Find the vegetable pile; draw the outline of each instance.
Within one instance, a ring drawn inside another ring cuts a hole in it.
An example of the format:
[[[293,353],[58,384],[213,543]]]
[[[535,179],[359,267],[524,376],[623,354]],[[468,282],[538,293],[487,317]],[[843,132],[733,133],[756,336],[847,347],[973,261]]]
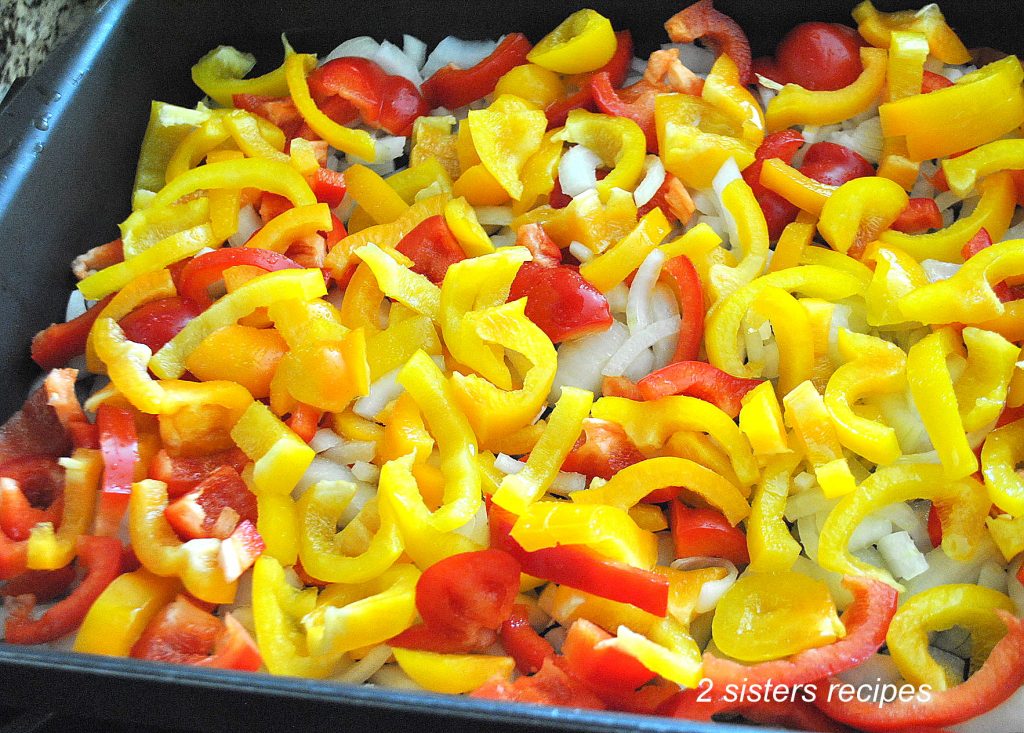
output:
[[[192,110],[154,101],[122,236],[77,258],[68,319],[37,334],[31,356],[48,373],[20,411],[0,429],[0,581],[6,643],[67,645],[81,652],[541,703],[705,719],[724,716],[816,730],[923,730],[958,724],[998,707],[1024,684],[1024,360],[1024,69],[1017,57],[972,57],[936,7],[883,14],[865,0],[852,12],[856,27],[807,22],[789,32],[772,57],[755,59],[739,25],[701,0],[665,22],[669,42],[645,59],[635,58],[630,34],[591,9],[575,12],[537,44],[514,32],[495,43],[446,39],[429,54],[421,41],[348,40],[321,61],[286,44],[281,67],[252,79],[253,56],[222,45],[195,63],[191,76],[207,98]]]

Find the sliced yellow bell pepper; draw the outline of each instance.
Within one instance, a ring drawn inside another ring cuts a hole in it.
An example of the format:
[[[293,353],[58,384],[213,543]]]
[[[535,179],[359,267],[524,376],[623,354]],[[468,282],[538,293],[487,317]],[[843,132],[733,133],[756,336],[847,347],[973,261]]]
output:
[[[227,326],[216,331],[204,340],[186,359],[187,370],[202,381],[225,380],[236,382],[241,385],[256,399],[266,398],[270,393],[271,382],[278,365],[289,348],[276,329],[260,329],[236,324]]]
[[[404,266],[375,244],[367,244],[355,250],[355,254],[370,268],[377,280],[378,285],[384,294],[435,321],[440,317],[440,289],[424,276]]]
[[[527,60],[541,67],[563,74],[576,74],[595,70],[605,65],[613,56],[617,47],[617,40],[610,20],[593,9],[583,9],[573,13],[540,41],[527,55]]]
[[[285,134],[270,122],[243,110],[234,110],[223,115],[224,125],[237,146],[247,157],[268,159],[291,163],[291,157],[282,151],[285,144]]]
[[[929,283],[927,275],[916,259],[898,247],[889,245],[883,246],[879,244],[870,245],[864,254],[864,259],[874,261],[875,267],[871,281],[865,293],[867,323],[872,326],[890,326],[904,323],[908,320],[903,314],[899,306],[900,300],[909,293]]]
[[[566,88],[559,74],[534,63],[526,63],[514,67],[499,78],[494,90],[495,98],[505,94],[510,94],[518,97],[540,109],[546,109],[549,105],[565,96]]]
[[[127,657],[149,623],[181,590],[181,585],[177,578],[163,578],[142,568],[120,575],[107,587],[93,603],[85,617],[74,640],[73,650],[77,652]]]
[[[242,193],[240,189],[213,189],[207,192],[207,197],[209,201],[210,219],[211,226],[215,239],[222,241],[236,234],[238,230],[239,213],[242,202]],[[208,162],[213,163],[244,158],[243,152],[231,150],[217,150],[211,152],[207,157]]]
[[[861,48],[860,53],[863,70],[856,80],[846,87],[833,91],[810,91],[796,84],[786,84],[776,97],[769,102],[765,115],[768,131],[773,132],[795,125],[824,125],[837,123],[855,116],[867,110],[879,100],[885,84],[887,57],[886,51],[872,48]]]
[[[1005,594],[987,587],[971,584],[949,584],[930,588],[907,599],[892,618],[886,637],[886,642],[891,658],[904,679],[915,685],[928,685],[932,690],[943,691],[962,682],[960,678],[950,678],[947,670],[932,657],[929,651],[929,633],[958,626],[969,630],[972,635],[972,665],[980,665],[995,644],[1005,634],[1005,625],[993,610],[1001,609],[1014,614],[1016,607],[1012,600]]]
[[[809,177],[777,158],[773,158],[764,162],[759,180],[765,187],[781,196],[804,212],[819,218],[827,201],[837,187],[821,183]]]
[[[1012,517],[1004,513],[994,517],[989,516],[986,520],[990,535],[1006,561],[1010,562],[1024,550],[1024,516]]]
[[[1019,170],[1024,167],[1024,139],[1001,139],[982,145],[960,156],[944,160],[941,164],[951,191],[961,196],[967,196],[974,188],[978,181],[992,174],[1007,170]]]
[[[992,502],[1002,510],[1016,517],[1024,516],[1024,479],[1016,469],[1024,456],[1024,421],[1018,420],[995,430],[989,434],[982,448],[981,457],[982,469],[988,494]]]
[[[739,489],[744,498],[749,498],[751,488],[740,481],[730,462],[730,456],[720,447],[715,439],[700,431],[680,431],[672,434],[662,449],[653,453],[685,458],[710,469]]]
[[[603,252],[629,234],[637,225],[637,209],[632,193],[620,190],[613,190],[607,202],[603,204],[596,191],[588,191],[575,197],[565,208],[556,210],[546,205],[538,207],[515,219],[512,226],[516,230],[524,224],[541,223],[545,230],[560,247],[567,247],[573,241],[578,241],[595,253]]]
[[[409,208],[396,191],[378,174],[365,166],[357,164],[348,168],[344,172],[346,191],[373,220],[377,224],[385,224],[395,221]]]
[[[794,455],[773,456],[766,465],[761,479],[755,489],[747,525],[747,542],[750,559],[749,571],[758,573],[789,570],[801,552],[801,545],[792,537],[784,517],[786,504],[790,489],[793,472],[799,464],[799,457]]]
[[[281,195],[289,199],[295,207],[318,203],[307,182],[288,162],[255,158],[247,158],[206,164],[185,172],[166,185],[149,203],[150,207],[167,206],[196,191],[223,188],[232,189],[253,188]]]
[[[266,544],[264,555],[273,558],[284,566],[289,567],[295,564],[299,550],[299,523],[297,506],[290,494],[260,491],[254,486],[249,487],[256,494],[258,514],[257,529]],[[251,470],[248,466],[244,475],[248,484],[252,483]]]
[[[553,136],[553,140],[563,140],[570,143],[582,144],[597,154],[604,165],[611,169],[607,176],[595,184],[602,201],[607,201],[612,188],[633,190],[643,174],[643,166],[647,148],[646,139],[640,127],[631,119],[594,113],[581,109],[574,109],[569,113],[562,131]]]
[[[747,438],[756,456],[767,456],[791,452],[789,445],[780,405],[771,382],[765,381],[742,397],[738,423],[740,430]]]
[[[1009,56],[962,77],[950,87],[885,103],[878,108],[885,137],[905,136],[909,159],[917,162],[934,158],[941,158],[991,142],[1020,126],[1024,119],[1024,92],[1021,88],[1024,72],[1020,62],[1015,56]]]
[[[211,117],[211,113],[207,108],[189,109],[157,101],[152,101],[149,119],[143,138],[132,191],[132,210],[140,210],[146,206],[158,190],[166,184],[165,173],[170,158],[186,136]]]
[[[183,139],[168,160],[165,173],[165,180],[169,182],[191,169],[195,168],[209,154],[223,144],[230,138],[231,134],[224,123],[224,116],[218,115],[207,120],[187,135]]]
[[[616,285],[625,280],[664,239],[673,228],[659,208],[655,208],[642,218],[630,233],[609,249],[580,267],[580,274],[593,285],[603,292],[609,291]]]
[[[326,203],[294,207],[283,212],[269,221],[254,234],[244,245],[249,248],[257,248],[284,253],[295,240],[316,234],[321,231],[331,231],[333,227],[330,210]]]
[[[451,694],[460,694],[470,692],[478,688],[486,682],[495,678],[510,679],[515,668],[515,662],[512,657],[477,654],[446,654],[402,648],[396,648],[392,651],[399,666],[418,686],[430,691]]]
[[[718,56],[704,83],[701,95],[704,99],[732,119],[742,130],[742,138],[756,147],[760,145],[765,135],[765,118],[760,104],[746,87],[740,82],[738,69],[735,62],[725,53]]]
[[[461,170],[456,151],[456,135],[451,131],[456,121],[454,116],[421,116],[414,121],[410,157],[411,167],[435,159],[453,180],[459,177]]]
[[[178,203],[173,203],[163,206],[148,206],[135,211],[119,225],[125,259],[131,259],[143,251],[174,234],[188,230],[210,221],[210,202],[208,196],[202,196]]]
[[[584,419],[589,416],[593,400],[592,392],[571,387],[563,387],[561,394],[548,420],[540,439],[531,451],[525,467],[521,472],[505,476],[491,498],[495,504],[517,515],[522,513],[527,506],[541,498],[557,476],[562,465],[581,433]]]
[[[811,465],[826,497],[831,498],[853,492],[856,488],[856,483],[843,452],[838,433],[821,396],[810,381],[805,381],[784,397],[785,422],[794,432],[794,436],[801,447],[804,456]]]
[[[1020,348],[996,333],[967,326],[961,333],[967,349],[967,363],[964,372],[956,382],[955,387],[956,397],[965,431],[972,432],[983,429],[996,421],[1006,404],[1009,385],[1017,361],[1020,357]]]
[[[786,395],[798,385],[812,377],[814,365],[814,341],[809,318],[803,306],[787,291],[774,287],[768,287],[759,292],[753,306],[756,312],[764,316],[770,323],[775,336],[779,354],[778,394]]]
[[[540,148],[547,125],[545,114],[523,100],[511,95],[503,95],[494,101],[487,109],[470,111],[467,119],[474,146],[484,167],[513,199],[520,199],[524,188],[521,175],[528,158]]]
[[[774,272],[796,266],[800,264],[803,252],[811,245],[816,231],[816,217],[802,210],[796,220],[785,227],[776,243],[772,256],[767,268],[767,272]]]
[[[625,626],[619,626],[615,639],[609,645],[635,658],[645,667],[670,681],[687,688],[696,688],[701,680],[702,660],[699,647],[683,626],[673,619],[667,618],[654,625],[649,632],[650,637],[635,633]]]
[[[721,264],[713,264],[709,271],[710,294],[716,301],[732,293],[739,287],[750,282],[763,273],[769,250],[769,237],[764,215],[750,186],[741,178],[727,184],[721,194],[722,203],[733,224],[735,241],[731,242],[734,249],[742,245],[743,256],[734,268]]]
[[[445,221],[468,258],[493,253],[495,249],[486,232],[480,224],[474,208],[468,204],[465,198],[460,197],[451,200],[445,205],[444,212]]]
[[[375,380],[404,365],[416,351],[421,350],[434,357],[442,353],[441,341],[438,337],[436,326],[427,316],[417,315],[395,323],[393,319],[386,329],[367,339],[366,344],[366,358],[370,368],[370,379]]]
[[[864,0],[853,9],[852,14],[858,25],[858,31],[865,40],[879,48],[890,48],[893,34],[901,32],[913,32],[923,34],[927,41],[930,53],[941,61],[948,64],[964,64],[970,62],[971,56],[967,49],[946,22],[939,6],[934,4],[928,5],[917,11],[911,10],[884,13],[877,10],[870,0]]]
[[[207,95],[223,107],[233,107],[233,94],[251,94],[267,96],[282,96],[288,93],[283,66],[262,76],[250,79],[243,78],[256,64],[256,58],[251,54],[239,51],[233,47],[221,45],[214,49],[200,59],[192,68],[191,73],[194,83]]]
[[[386,421],[383,438],[379,447],[379,457],[383,463],[413,453],[415,464],[424,464],[430,456],[434,446],[434,440],[427,431],[417,404],[409,392],[403,392],[397,399]]]
[[[930,51],[928,39],[922,32],[914,31],[893,30],[890,36],[888,47],[888,65],[886,79],[888,100],[896,100],[922,93],[924,65]]]
[[[60,461],[64,471],[64,488],[61,520],[56,530],[51,522],[38,523],[31,530],[27,547],[27,567],[31,570],[57,570],[70,564],[76,556],[76,541],[79,536],[90,533],[96,511],[97,495],[103,470],[103,459],[99,451],[79,447],[70,458],[64,458]]]
[[[255,462],[253,481],[258,493],[265,492],[279,494],[290,493],[314,458],[314,451],[260,402],[253,402],[231,430],[231,437],[247,456]]]
[[[899,184],[882,177],[869,176],[851,180],[841,186],[831,195],[822,208],[818,229],[826,241],[836,250],[845,254],[850,251],[859,252],[892,224],[907,206],[910,197]]]

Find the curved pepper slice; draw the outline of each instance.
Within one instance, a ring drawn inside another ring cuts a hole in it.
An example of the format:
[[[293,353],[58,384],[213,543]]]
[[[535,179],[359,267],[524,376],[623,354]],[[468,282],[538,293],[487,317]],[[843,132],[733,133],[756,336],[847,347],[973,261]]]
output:
[[[856,483],[843,452],[838,432],[830,417],[822,397],[810,381],[805,381],[783,398],[785,409],[785,422],[791,428],[806,460],[812,465],[817,479],[826,497],[831,498],[853,492],[856,488]]]
[[[103,460],[99,451],[81,448],[75,451],[71,458],[60,459],[65,471],[62,515],[57,530],[51,522],[40,523],[32,528],[27,547],[27,567],[31,570],[55,570],[67,566],[75,557],[77,539],[88,532],[92,524],[96,508],[96,500],[103,468]]]
[[[803,211],[816,217],[820,216],[825,204],[837,187],[821,183],[805,175],[780,159],[774,158],[763,161],[759,181],[765,188],[778,194]]]
[[[732,293],[739,287],[750,282],[763,273],[769,250],[769,236],[765,217],[750,186],[740,178],[727,184],[721,194],[721,200],[727,214],[732,220],[732,246],[742,245],[743,256],[734,267],[721,264],[712,264],[709,271],[709,282],[711,297],[716,301]]]
[[[328,205],[324,203],[294,207],[276,216],[255,232],[245,244],[246,248],[255,248],[277,252],[283,254],[295,240],[324,231],[330,232],[333,228],[333,223]]]
[[[581,433],[584,419],[588,417],[592,406],[593,396],[591,392],[571,387],[563,387],[561,394],[548,419],[541,437],[531,451],[525,467],[521,472],[505,476],[491,498],[495,504],[516,514],[521,514],[527,506],[539,499],[551,485]]]
[[[869,245],[864,255],[864,260],[874,260],[875,268],[869,285],[865,292],[866,314],[868,324],[872,326],[887,326],[905,323],[906,319],[899,307],[900,300],[909,293],[929,283],[926,273],[916,259],[901,249],[894,246],[881,246]]]
[[[653,491],[669,487],[683,487],[688,491],[701,496],[709,505],[719,509],[734,527],[749,514],[750,510],[743,493],[727,480],[711,470],[691,460],[670,456],[664,456],[647,459],[621,469],[605,485],[572,493],[571,498],[577,504],[599,504],[625,509],[631,508]]]
[[[90,608],[75,638],[73,650],[77,652],[127,657],[149,622],[182,591],[179,579],[160,577],[142,568],[119,576],[103,591]]]
[[[1024,515],[1024,480],[1016,469],[1024,455],[1024,421],[1018,420],[1001,427],[989,434],[982,448],[981,456],[982,470],[989,496],[995,505],[1016,517]]]
[[[332,583],[362,583],[376,578],[392,566],[402,552],[403,547],[393,515],[388,505],[381,505],[380,527],[364,552],[354,558],[338,551],[336,537],[338,520],[357,490],[353,484],[342,481],[321,481],[309,488],[298,501],[298,509],[302,530],[300,537],[300,558],[304,569],[319,580]]]
[[[184,360],[206,337],[219,328],[236,322],[260,307],[268,306],[280,300],[310,300],[326,294],[322,273],[315,269],[294,270],[290,269],[265,274],[248,281],[237,289],[219,299],[203,313],[189,322],[187,326],[151,357],[149,366],[158,377],[165,378],[176,378],[185,372]]]
[[[918,260],[936,259],[948,262],[962,261],[962,248],[983,228],[989,233],[993,241],[997,241],[1005,235],[1016,207],[1016,190],[1010,173],[997,173],[980,182],[981,198],[973,211],[945,228],[935,232],[920,234],[907,234],[893,230],[882,232],[878,239],[885,244],[896,246]]]
[[[947,365],[947,358],[959,350],[958,338],[950,327],[926,336],[910,348],[907,357],[907,377],[911,393],[920,416],[948,477],[954,479],[973,474],[978,468],[977,459],[968,442],[961,416],[951,374]]]
[[[237,589],[237,581],[227,582],[218,558],[221,541],[216,539],[194,539],[182,544],[164,515],[167,504],[167,489],[163,482],[148,479],[134,484],[129,505],[129,530],[133,548],[144,567],[156,575],[180,578],[187,591],[197,598],[215,604],[233,603]]]
[[[801,546],[793,537],[784,519],[785,508],[790,489],[793,472],[799,463],[799,457],[792,455],[781,455],[770,458],[764,469],[762,477],[754,491],[746,535],[750,562],[749,569],[753,572],[770,572],[790,569],[801,552]]]
[[[965,431],[971,432],[983,429],[997,420],[1007,401],[1007,394],[1016,363],[1020,355],[1020,347],[1016,346],[997,333],[977,328],[969,327],[963,329],[962,336],[967,349],[967,362],[964,372],[957,381],[955,387],[957,401]]]
[[[143,138],[132,191],[132,211],[141,210],[166,183],[165,173],[169,159],[185,137],[214,114],[208,109],[189,109],[153,100],[151,104],[149,119]]]
[[[759,384],[762,380],[747,380],[734,377],[704,362],[698,361],[683,361],[673,363],[649,374],[637,383],[640,396],[645,400],[653,400],[672,395],[686,395],[699,398],[713,404],[734,419],[740,412],[742,398]]]
[[[704,83],[701,96],[736,122],[742,131],[742,138],[756,147],[763,142],[765,134],[765,119],[760,104],[741,81],[737,64],[729,55],[722,54],[718,56]]]
[[[416,584],[421,572],[409,563],[393,567],[374,579],[363,583],[330,586],[322,592],[315,609],[304,617],[302,622],[306,630],[309,648],[316,654],[342,653],[384,642],[411,627],[417,616],[415,604]]]
[[[803,382],[812,378],[814,369],[814,345],[812,329],[808,313],[798,300],[787,291],[774,287],[768,287],[759,292],[753,304],[754,310],[765,317],[769,321],[778,346],[779,358],[778,393],[785,396]]]
[[[527,161],[541,146],[547,124],[544,113],[523,100],[512,95],[502,95],[485,110],[471,110],[468,116],[468,124],[474,146],[484,167],[492,174],[499,184],[515,201],[523,195],[524,186],[521,176]]]
[[[375,244],[368,244],[358,248],[355,253],[372,271],[382,292],[386,295],[416,311],[430,317],[433,320],[438,320],[440,313],[440,289],[424,276],[401,264]]]
[[[624,428],[632,441],[642,448],[658,449],[675,433],[682,431],[708,432],[728,453],[734,469],[743,486],[749,486],[758,480],[759,473],[749,445],[734,421],[724,412],[707,402],[692,397],[680,396],[669,396],[654,401],[639,402],[617,397],[605,397],[595,402],[592,412],[594,418],[616,422]]]
[[[771,381],[764,381],[742,397],[738,419],[740,430],[748,439],[755,455],[760,456],[790,452],[787,436],[780,405]]]
[[[818,229],[826,241],[836,250],[845,254],[849,252],[859,253],[883,231],[889,228],[907,207],[908,195],[899,184],[885,178],[870,176],[851,180],[840,186],[828,199],[822,208]]]
[[[393,651],[398,666],[415,682],[428,691],[452,694],[460,694],[472,691],[495,678],[509,680],[515,668],[515,660],[510,656],[502,656],[478,654],[445,654],[396,647]]]
[[[709,362],[728,373],[745,378],[754,378],[759,376],[745,361],[739,340],[741,324],[761,291],[769,287],[776,287],[789,292],[798,291],[809,297],[837,300],[863,292],[864,284],[857,276],[822,265],[803,265],[766,274],[743,286],[729,296],[715,304],[709,313],[706,322],[706,346]]]
[[[824,394],[824,403],[842,444],[849,449],[875,463],[884,465],[894,462],[902,453],[894,428],[857,414],[853,406],[872,395],[902,392],[907,386],[906,371],[907,357],[898,346],[878,338],[840,328],[837,347],[846,363],[839,367],[830,378]]]
[[[364,161],[373,162],[376,158],[376,148],[372,137],[366,131],[349,128],[335,122],[318,108],[311,95],[306,77],[310,70],[316,66],[316,57],[306,54],[288,53],[284,63],[284,70],[288,91],[297,109],[310,128],[333,147],[343,152],[356,156]]]
[[[305,179],[287,162],[266,159],[246,158],[209,163],[186,172],[167,184],[149,203],[150,207],[165,206],[199,190],[253,188],[283,196],[297,206],[317,204],[316,199]]]
[[[668,220],[659,208],[655,208],[641,219],[629,233],[610,248],[580,267],[580,274],[604,294],[626,279],[663,240],[671,230]]]
[[[301,620],[316,607],[317,592],[315,588],[299,589],[290,584],[280,563],[271,557],[263,556],[256,560],[253,575],[253,612],[256,637],[264,661],[270,674],[323,679],[331,674],[341,658],[341,654],[310,654]]]
[[[925,94],[916,95],[882,104],[878,109],[885,137],[905,136],[909,160],[917,162],[934,158],[941,158],[988,143],[1017,128],[1024,120],[1024,90],[1020,89],[1024,76],[1024,68],[1015,56],[1009,56],[961,77],[954,85]]]
[[[485,96],[493,91],[499,79],[512,68],[525,63],[527,55],[531,48],[530,42],[523,33],[511,33],[504,37],[492,53],[486,58],[469,69],[459,69],[453,63],[441,68],[423,84],[422,93],[432,107],[443,106],[449,109],[457,109]]]
[[[765,117],[768,131],[773,132],[798,124],[809,125],[823,125],[837,123],[866,111],[878,100],[884,87],[887,62],[887,54],[883,50],[871,48],[861,48],[860,53],[863,70],[856,80],[848,86],[834,91],[810,91],[796,84],[787,84],[773,100],[768,104]]]
[[[1004,139],[987,143],[954,158],[949,158],[942,161],[943,172],[950,189],[959,196],[967,196],[974,188],[977,182],[992,174],[1007,170],[1019,170],[1024,167],[1024,140],[1016,139]]]
[[[603,164],[611,169],[607,176],[595,184],[602,201],[606,201],[613,187],[633,191],[642,174],[647,145],[643,131],[632,119],[593,113],[580,109],[570,111],[561,133],[556,134],[553,139],[584,145],[599,155]]]
[[[611,23],[606,17],[591,9],[584,9],[571,14],[539,42],[527,55],[526,60],[562,74],[577,74],[595,70],[605,65],[615,53],[617,42]]]
[[[870,0],[865,0],[852,9],[852,15],[858,26],[858,31],[862,37],[874,46],[880,48],[890,48],[893,33],[914,32],[923,35],[927,40],[929,52],[945,64],[968,64],[972,58],[970,53],[947,23],[938,5],[933,4],[916,11],[910,10],[887,13],[878,11]]]
[[[847,548],[850,537],[862,520],[873,512],[894,503],[920,498],[929,498],[939,507],[943,530],[942,548],[953,559],[967,559],[974,553],[985,536],[985,522],[989,508],[989,500],[982,486],[971,477],[954,480],[946,478],[940,465],[918,463],[880,468],[859,485],[858,490],[844,497],[830,513],[821,532],[818,559],[822,567],[842,574],[865,575],[887,583],[898,590],[902,588],[887,571],[868,564],[852,555]]]
[[[221,45],[214,49],[201,58],[192,68],[191,75],[194,82],[205,94],[224,107],[232,107],[234,94],[250,94],[274,97],[279,97],[288,93],[283,66],[259,77],[248,79],[243,78],[256,64],[256,58],[251,54],[242,52],[230,46]]]
[[[314,458],[313,450],[265,406],[259,402],[252,402],[231,430],[231,437],[248,458],[255,462],[253,481],[259,493],[289,494]]]
[[[932,690],[943,691],[951,686],[947,671],[932,658],[928,650],[929,633],[957,626],[971,631],[973,640],[971,655],[973,666],[979,666],[988,656],[1002,632],[1004,625],[994,611],[998,608],[1011,613],[1016,609],[1012,600],[1003,593],[983,586],[968,584],[950,584],[930,588],[907,599],[893,617],[886,639],[890,656],[905,680],[916,685],[929,685]]]

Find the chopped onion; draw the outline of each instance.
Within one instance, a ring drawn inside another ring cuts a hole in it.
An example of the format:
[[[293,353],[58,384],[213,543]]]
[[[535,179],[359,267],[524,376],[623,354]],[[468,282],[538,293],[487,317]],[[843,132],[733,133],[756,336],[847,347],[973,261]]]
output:
[[[637,269],[628,293],[626,311],[627,325],[631,334],[635,333],[647,327],[653,321],[653,311],[652,296],[666,258],[664,252],[656,248],[650,252]]]
[[[379,48],[379,43],[369,36],[359,36],[343,42],[326,55],[320,63],[322,65],[337,58],[346,57],[355,57],[371,59],[375,55]]]
[[[952,559],[941,548],[936,548],[929,552],[925,556],[929,566],[927,571],[906,582],[907,598],[939,585],[959,583],[976,583],[982,566],[994,557],[997,552],[992,546],[988,547],[983,546],[969,562],[962,562]]]
[[[858,688],[865,685],[893,684],[898,686],[904,683],[903,679],[891,657],[885,654],[876,653],[860,664],[841,672],[837,675],[842,681],[853,685]]]
[[[874,116],[848,130],[843,130],[833,133],[828,137],[831,141],[845,146],[855,151],[873,164],[877,164],[881,157],[883,138],[880,117]]]
[[[872,516],[868,516],[858,525],[851,535],[848,544],[850,551],[856,551],[870,546],[892,533],[892,524],[887,520]],[[831,510],[818,513],[819,526],[823,524]]]
[[[355,477],[346,466],[327,457],[316,456],[310,464],[298,482],[293,492],[294,498],[299,498],[310,486],[321,481],[354,481]]]
[[[570,147],[560,159],[558,167],[558,178],[561,189],[566,195],[573,197],[595,188],[597,182],[596,171],[602,164],[602,159],[597,153],[583,145],[575,145]]]
[[[507,475],[517,474],[526,468],[525,462],[520,461],[504,453],[498,453],[495,458],[494,463],[494,467],[499,471]]]
[[[807,556],[816,563],[817,562],[820,533],[815,515],[806,515],[801,517],[796,521],[799,540],[802,545]]]
[[[517,237],[516,233],[510,229],[490,235],[490,238],[493,246],[497,248],[515,246]]]
[[[475,210],[479,223],[484,226],[510,226],[514,219],[511,206],[476,206]]]
[[[788,521],[793,522],[803,517],[829,511],[838,503],[839,499],[835,498],[830,499],[825,497],[821,489],[816,486],[804,491],[800,491],[789,496],[786,505],[784,515]]]
[[[756,87],[757,95],[762,107],[766,109],[777,96],[779,92],[763,84],[763,82]],[[763,79],[763,77],[759,77],[759,79]],[[771,81],[766,79],[763,81]]]
[[[465,537],[471,541],[483,546],[489,545],[489,526],[486,503],[481,501],[477,511],[471,519],[465,524],[455,529],[454,532]]]
[[[461,69],[466,69],[474,66],[488,56],[498,46],[496,41],[477,41],[460,39],[453,36],[448,36],[439,43],[428,56],[420,72],[423,79],[428,79],[439,69],[450,64]]]
[[[376,455],[376,443],[369,441],[345,441],[341,445],[327,450],[321,455],[333,461],[346,466],[352,465],[357,461],[372,461]]]
[[[390,647],[384,644],[380,644],[374,647],[357,661],[346,668],[338,674],[334,675],[331,679],[336,682],[351,684],[363,684],[382,669],[391,657],[392,651]]]
[[[65,316],[65,321],[70,321],[85,313],[87,310],[85,298],[77,288],[70,293],[66,307]]]
[[[568,248],[570,254],[574,257],[582,264],[587,262],[594,258],[594,254],[588,247],[577,241],[572,241]]]
[[[696,211],[703,215],[716,216],[720,213],[718,203],[712,192],[706,189],[694,191],[692,197]]]
[[[925,552],[931,549],[931,545],[925,521],[914,508],[905,502],[896,502],[878,511],[876,516],[889,520],[896,529],[906,531],[913,540],[917,548]]]
[[[629,337],[627,326],[616,320],[607,330],[562,343],[558,350],[557,368],[549,398],[549,403],[554,403],[560,395],[562,386],[571,386],[588,390],[596,394],[601,392],[602,378],[601,371],[611,357]]]
[[[388,663],[384,665],[368,679],[370,684],[391,689],[413,691],[420,691],[424,689],[409,677],[397,664]]]
[[[958,272],[961,266],[957,264],[931,259],[926,259],[921,261],[921,266],[930,282],[936,282],[949,279]]]
[[[714,567],[720,567],[727,570],[727,574],[723,579],[705,582],[702,586],[695,607],[696,613],[705,613],[714,609],[723,595],[736,581],[738,577],[738,570],[732,562],[723,558],[709,557],[690,557],[677,559],[670,564],[672,568],[678,570],[693,570]]]
[[[735,158],[729,157],[721,166],[712,181],[712,187],[729,235],[728,240],[729,247],[735,247],[740,245],[735,219],[726,206],[723,197],[724,190],[729,184],[737,180],[743,180]]]
[[[557,495],[566,496],[586,488],[587,476],[581,473],[571,472],[559,471],[553,480],[549,490]]]
[[[376,63],[389,75],[404,77],[417,86],[421,85],[423,80],[419,72],[419,65],[405,53],[402,49],[388,41],[384,39],[381,43],[378,51],[372,59]]]
[[[228,239],[229,246],[234,247],[242,247],[256,231],[263,226],[263,222],[255,208],[251,204],[247,204],[239,209],[238,216],[238,229]]]
[[[403,34],[403,45],[402,49],[405,54],[416,67],[418,71],[423,66],[426,60],[427,51],[427,47],[426,43],[414,36],[407,34]]]
[[[373,420],[391,402],[397,398],[405,390],[397,381],[399,369],[395,369],[383,375],[370,385],[368,394],[356,400],[351,409],[354,413],[366,419]]]
[[[356,461],[351,468],[353,474],[358,480],[370,483],[374,483],[378,481],[379,477],[379,468],[374,464],[364,461]]]
[[[622,376],[634,382],[638,382],[652,372],[654,367],[654,356],[651,348],[644,348],[632,361],[625,370]]]
[[[625,314],[628,303],[628,287],[623,283],[619,283],[606,293],[605,296],[608,301],[610,310],[614,314]]]
[[[642,207],[651,200],[664,183],[666,174],[664,166],[659,157],[654,155],[648,155],[645,159],[645,175],[634,191],[634,200],[638,208]]]
[[[983,565],[980,571],[978,581],[978,585],[990,588],[1005,594],[1008,590],[1008,579],[1007,574],[1002,565],[993,561],[989,561]]]
[[[970,655],[966,653],[962,656],[954,652],[950,652],[942,649],[936,646],[929,646],[928,653],[947,673],[948,678],[955,684],[962,683],[966,677],[966,657]]]
[[[785,85],[777,82],[760,74],[755,73],[755,77],[758,85],[766,89],[777,93],[783,89]]]
[[[655,286],[652,302],[653,320],[661,320],[671,317],[676,317],[680,316],[678,301],[668,286],[660,282]],[[672,362],[678,338],[666,338],[659,341],[652,347],[654,358],[654,369],[662,368]]]
[[[320,453],[332,448],[339,446],[343,441],[342,437],[329,428],[320,428],[314,435],[309,444],[316,453]]]
[[[661,339],[671,335],[678,334],[680,327],[680,318],[674,317],[658,321],[631,335],[612,356],[601,371],[604,376],[622,376],[631,363],[639,357],[643,351],[647,350]]]
[[[1007,572],[1007,593],[1014,602],[1016,606],[1018,616],[1024,615],[1024,587],[1018,578],[1021,566],[1024,564],[1024,554],[1020,554],[1010,565]]]
[[[925,572],[928,568],[927,561],[907,531],[900,531],[888,535],[878,540],[877,547],[885,565],[895,577],[909,580]]]

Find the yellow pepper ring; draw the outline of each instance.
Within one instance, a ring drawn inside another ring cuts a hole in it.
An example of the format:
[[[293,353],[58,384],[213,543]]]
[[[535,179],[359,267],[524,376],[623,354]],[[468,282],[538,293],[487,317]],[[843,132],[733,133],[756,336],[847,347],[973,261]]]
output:
[[[576,74],[595,70],[605,65],[613,56],[617,47],[617,40],[610,21],[592,9],[583,9],[572,14],[539,42],[527,55],[527,60],[541,67],[563,74]]]

